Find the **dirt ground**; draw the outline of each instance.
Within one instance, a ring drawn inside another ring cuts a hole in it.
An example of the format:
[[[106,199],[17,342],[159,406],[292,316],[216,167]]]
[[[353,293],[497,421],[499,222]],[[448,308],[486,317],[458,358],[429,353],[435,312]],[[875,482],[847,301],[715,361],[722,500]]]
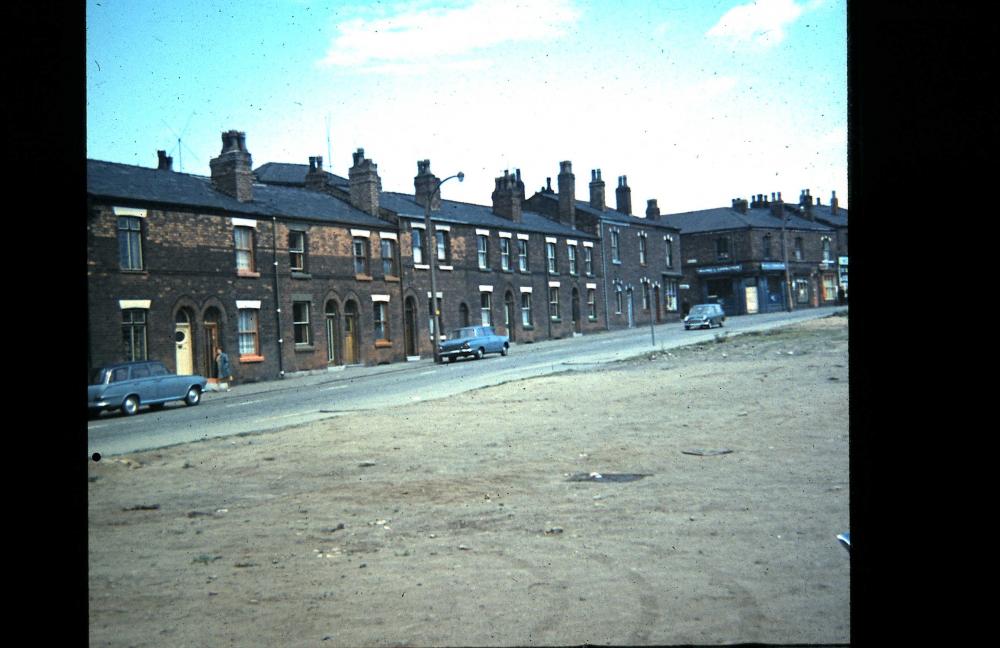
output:
[[[762,333],[727,337],[705,344],[652,354],[592,371],[565,373],[473,391],[459,399],[415,403],[388,411],[355,413],[280,432],[213,440],[93,462],[89,466],[89,575],[90,641],[93,646],[440,646],[621,644],[846,643],[850,640],[850,560],[834,537],[849,528],[847,316],[836,316]],[[645,476],[616,482],[615,474]]]

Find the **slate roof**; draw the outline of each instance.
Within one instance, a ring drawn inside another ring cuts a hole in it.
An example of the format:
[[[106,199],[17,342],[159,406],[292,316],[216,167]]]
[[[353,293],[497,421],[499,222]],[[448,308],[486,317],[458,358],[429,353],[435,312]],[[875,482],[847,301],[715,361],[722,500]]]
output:
[[[440,208],[432,212],[432,219],[437,222],[463,224],[484,228],[540,233],[571,238],[596,239],[594,235],[563,225],[535,212],[522,211],[522,223],[517,223],[493,213],[492,206],[486,206],[447,200],[442,200]],[[381,192],[380,197],[380,206],[395,212],[404,217],[424,219],[424,207],[417,203],[413,195],[393,192]]]
[[[260,183],[304,186],[306,176],[309,170],[309,165],[299,164],[268,162],[255,169],[254,174]],[[328,179],[333,186],[349,186],[349,179],[328,172]]]
[[[151,203],[199,210],[224,211],[260,217],[278,216],[284,219],[298,219],[387,228],[387,223],[352,207],[346,202],[323,193],[290,186],[253,184],[253,201],[244,203],[214,189],[210,178],[202,176],[95,160],[87,160],[87,190],[90,195],[107,199],[140,203]]]
[[[662,220],[681,230],[681,234],[702,233],[706,232],[753,228],[758,229],[781,229],[781,220],[772,215],[770,208],[748,208],[745,214],[730,207],[723,207],[660,216]],[[786,225],[787,229],[822,231],[830,231],[830,227],[822,223],[811,221],[786,210],[787,218]]]
[[[662,218],[658,221],[624,213],[610,208],[603,210],[596,209],[590,205],[589,201],[576,200],[576,210],[587,214],[594,218],[617,223],[653,227],[661,227],[676,228],[676,226],[665,222]],[[537,192],[535,196],[558,203],[558,193],[545,191]]]

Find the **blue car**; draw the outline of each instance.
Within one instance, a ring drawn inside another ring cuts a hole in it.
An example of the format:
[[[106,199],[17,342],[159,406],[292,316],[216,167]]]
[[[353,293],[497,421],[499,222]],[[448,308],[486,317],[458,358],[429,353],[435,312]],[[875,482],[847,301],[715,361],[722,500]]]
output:
[[[92,371],[88,387],[88,411],[91,416],[99,415],[102,411],[119,409],[126,416],[135,415],[141,406],[147,405],[153,409],[161,409],[167,402],[182,401],[189,406],[198,405],[207,383],[206,377],[195,375],[177,375],[170,372],[161,361],[133,361],[99,366]]]
[[[439,345],[439,354],[441,358],[452,362],[459,357],[472,357],[479,360],[487,353],[498,353],[503,356],[507,355],[509,348],[508,337],[496,334],[492,326],[471,326],[453,330],[450,337]]]

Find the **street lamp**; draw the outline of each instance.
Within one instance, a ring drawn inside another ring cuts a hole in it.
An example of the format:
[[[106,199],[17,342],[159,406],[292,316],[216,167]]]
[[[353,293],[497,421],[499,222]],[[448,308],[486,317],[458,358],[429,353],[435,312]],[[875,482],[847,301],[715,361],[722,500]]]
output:
[[[639,280],[644,286],[644,301],[646,301],[649,307],[650,317],[651,343],[655,347],[654,313],[655,305],[654,307],[653,292],[654,288],[658,290],[660,286],[659,282],[654,282],[648,278],[644,277]]]
[[[440,193],[441,185],[454,178],[458,178],[459,182],[464,181],[464,172],[448,177],[438,182],[427,198],[425,204],[425,230],[428,239],[427,246],[429,257],[431,284],[431,300],[433,315],[432,345],[434,362],[440,365],[439,343],[442,327],[441,313],[438,306],[436,272],[437,250],[436,234],[430,216],[432,203],[435,195]]]

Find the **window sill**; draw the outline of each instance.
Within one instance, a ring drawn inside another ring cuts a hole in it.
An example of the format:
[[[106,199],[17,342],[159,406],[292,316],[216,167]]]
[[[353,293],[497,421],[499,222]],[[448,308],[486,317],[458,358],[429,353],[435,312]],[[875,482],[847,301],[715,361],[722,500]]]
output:
[[[426,264],[421,264],[415,263],[413,267],[417,270],[429,270],[430,266]]]
[[[237,270],[237,276],[243,278],[258,278],[261,276],[259,272],[256,272],[244,270]]]
[[[450,265],[439,265],[438,269],[440,270],[447,271],[452,271],[454,266]]]
[[[534,330],[534,326],[532,325],[522,325],[522,330],[527,331],[532,331]]]
[[[120,268],[120,272],[123,274],[136,275],[147,275],[149,274],[148,270],[142,269],[130,269]]]
[[[389,282],[395,282],[397,283],[401,281],[400,277],[395,275],[385,275],[384,277],[384,281]]]
[[[311,344],[294,344],[294,352],[311,352],[315,351],[315,345]]]
[[[613,259],[611,261],[612,264],[617,265],[622,265],[622,261],[621,260],[617,260]]]
[[[394,345],[391,340],[376,340],[374,344],[375,348],[390,348]]]
[[[240,355],[238,360],[242,363],[256,363],[264,361],[264,357],[260,355]]]
[[[365,274],[355,274],[355,279],[359,281],[371,281],[373,280],[372,276]]]
[[[291,277],[294,279],[310,279],[312,278],[311,274],[306,272],[293,270],[291,273]]]

